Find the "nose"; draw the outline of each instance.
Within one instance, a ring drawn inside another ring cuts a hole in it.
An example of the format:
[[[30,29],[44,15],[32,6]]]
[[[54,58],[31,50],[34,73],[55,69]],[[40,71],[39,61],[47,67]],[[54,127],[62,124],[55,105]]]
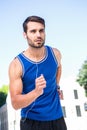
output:
[[[38,38],[39,37],[41,36],[41,35],[39,31],[38,30],[36,34]]]

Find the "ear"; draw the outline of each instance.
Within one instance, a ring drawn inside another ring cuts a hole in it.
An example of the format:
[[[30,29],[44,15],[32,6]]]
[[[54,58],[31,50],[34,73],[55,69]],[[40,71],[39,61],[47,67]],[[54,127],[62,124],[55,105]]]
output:
[[[25,32],[23,32],[23,35],[26,40],[27,36]]]

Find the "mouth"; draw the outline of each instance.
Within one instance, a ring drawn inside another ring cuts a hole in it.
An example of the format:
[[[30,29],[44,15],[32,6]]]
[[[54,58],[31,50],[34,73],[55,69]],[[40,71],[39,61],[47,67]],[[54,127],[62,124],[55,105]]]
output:
[[[35,41],[37,44],[42,44],[43,40],[41,39],[39,39]]]
[[[42,42],[42,39],[40,38],[35,41],[37,42]]]
[[[42,40],[38,40],[36,41],[37,43],[40,42],[41,44]]]

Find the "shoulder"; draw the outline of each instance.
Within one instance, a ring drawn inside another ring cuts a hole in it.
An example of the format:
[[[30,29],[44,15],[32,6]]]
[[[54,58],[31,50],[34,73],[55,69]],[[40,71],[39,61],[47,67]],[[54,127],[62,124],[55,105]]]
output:
[[[52,48],[55,55],[56,56],[61,58],[61,52],[56,48]]]
[[[19,66],[20,62],[19,62],[18,58],[14,58],[11,62],[9,66],[11,68],[13,68],[14,66],[14,68],[18,66]]]
[[[60,51],[56,48],[52,48],[53,51],[57,59],[61,60],[62,56]]]
[[[59,65],[60,66],[61,66],[61,62],[62,56],[60,51],[56,48],[50,46],[46,46],[52,50],[58,63]]]
[[[21,76],[22,72],[22,67],[20,61],[19,62],[18,58],[16,58],[12,60],[9,66],[9,74],[15,74],[19,73]]]
[[[52,49],[56,57],[62,58],[61,57],[61,52],[56,48],[50,47],[52,46],[47,46],[47,47]]]
[[[56,58],[59,65],[60,67],[61,63],[61,60],[62,56],[60,51],[56,48],[52,48],[53,51]]]
[[[60,51],[59,50],[59,49],[49,46],[48,45],[49,49],[50,47],[53,52],[59,64],[61,63],[62,56]]]

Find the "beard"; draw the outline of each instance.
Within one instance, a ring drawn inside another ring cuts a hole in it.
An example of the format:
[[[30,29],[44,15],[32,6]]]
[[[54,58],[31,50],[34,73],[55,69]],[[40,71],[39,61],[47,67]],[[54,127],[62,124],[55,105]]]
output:
[[[37,42],[37,44],[35,44],[28,38],[27,37],[28,45],[31,46],[33,48],[38,48],[36,49],[41,48],[44,46],[45,42],[45,40],[41,39],[43,40],[42,44],[41,42]]]
[[[44,42],[41,44],[38,43],[38,46],[34,45],[35,44],[28,43],[29,45],[30,46],[34,48],[39,48],[43,47],[45,43]]]

